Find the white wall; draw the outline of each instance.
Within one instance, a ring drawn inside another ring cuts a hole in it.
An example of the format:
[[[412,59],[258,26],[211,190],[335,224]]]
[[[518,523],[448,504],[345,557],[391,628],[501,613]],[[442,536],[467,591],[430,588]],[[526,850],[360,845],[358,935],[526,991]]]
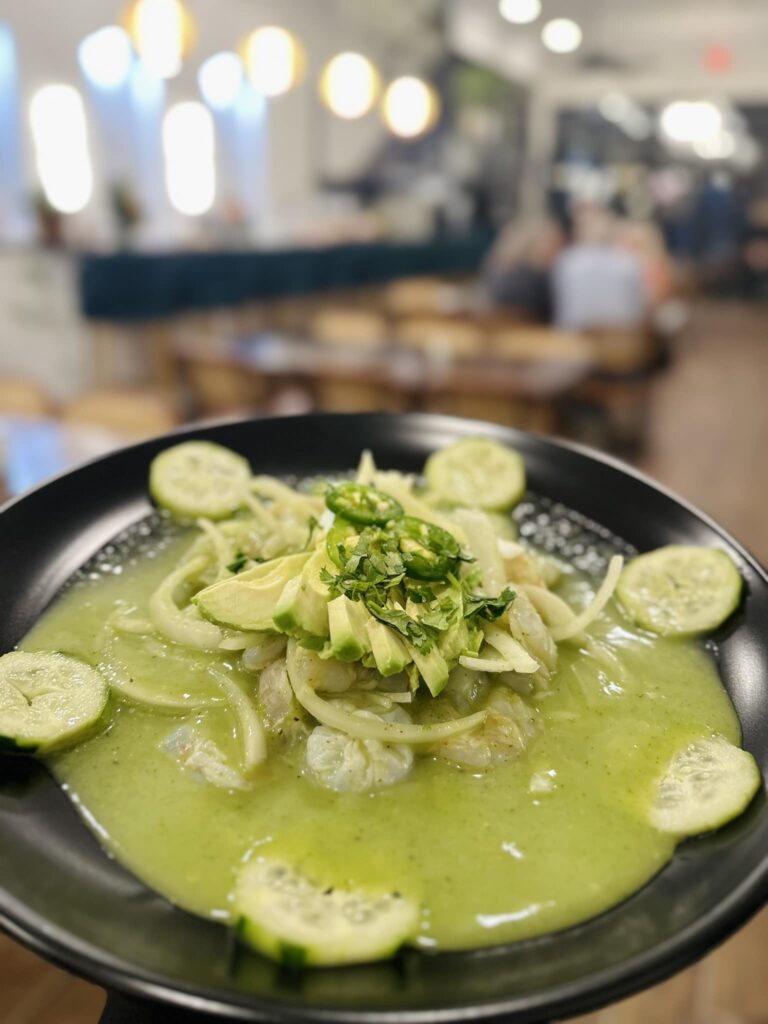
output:
[[[219,50],[235,48],[250,30],[264,24],[280,24],[296,33],[307,50],[306,80],[291,93],[267,102],[264,176],[258,187],[262,210],[250,209],[256,223],[271,235],[317,201],[315,183],[323,171],[337,178],[354,175],[368,164],[384,138],[384,129],[376,112],[354,122],[341,122],[326,111],[317,99],[316,81],[326,60],[341,49],[361,49],[375,61],[384,56],[382,42],[359,18],[347,23],[342,0],[247,0],[185,0],[198,25],[198,44],[179,76],[167,84],[167,103],[199,98],[195,72],[204,59]],[[69,0],[55,4],[48,0],[0,0],[0,19],[11,25],[15,34],[21,71],[26,177],[29,193],[37,189],[27,115],[29,99],[38,86],[56,81],[77,85],[88,100],[77,62],[77,47],[83,36],[116,18],[121,5],[98,0]],[[94,243],[107,243],[111,230],[106,171],[122,164],[114,155],[114,139],[106,150],[101,145],[96,117],[91,109],[89,125],[97,188],[88,209],[71,219],[70,233]],[[154,216],[161,236],[195,235],[200,226],[155,205]]]
[[[20,248],[0,250],[0,374],[30,378],[41,384],[51,396],[60,401],[71,399],[81,390],[89,375],[87,333],[78,311],[75,281],[76,268],[73,260],[65,254]]]

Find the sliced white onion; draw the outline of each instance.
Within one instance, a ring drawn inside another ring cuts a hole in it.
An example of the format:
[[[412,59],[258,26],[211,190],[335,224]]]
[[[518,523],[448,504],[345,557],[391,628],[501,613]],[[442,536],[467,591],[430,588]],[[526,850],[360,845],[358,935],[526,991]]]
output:
[[[484,710],[459,719],[431,725],[399,724],[363,717],[347,711],[321,698],[304,679],[298,667],[295,641],[289,641],[287,663],[289,680],[297,700],[310,714],[320,722],[356,738],[376,740],[387,743],[430,744],[467,731],[482,723],[487,716]]]
[[[517,542],[502,538],[497,538],[497,544],[498,550],[504,560],[512,560],[525,552],[525,548]]]
[[[624,561],[622,555],[616,555],[611,558],[607,572],[593,599],[586,608],[569,622],[561,626],[553,626],[550,630],[553,639],[558,643],[576,636],[589,626],[601,613],[613,595],[622,570]]]
[[[240,687],[224,673],[211,669],[209,671],[229,701],[239,721],[243,755],[243,766],[246,772],[250,772],[259,764],[266,760],[267,754],[266,737],[262,722],[252,703]]]

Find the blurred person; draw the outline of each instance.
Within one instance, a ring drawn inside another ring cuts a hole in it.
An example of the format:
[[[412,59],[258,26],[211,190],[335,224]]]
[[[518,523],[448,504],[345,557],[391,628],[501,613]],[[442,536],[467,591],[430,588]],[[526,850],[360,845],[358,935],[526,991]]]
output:
[[[645,293],[649,306],[649,326],[655,342],[657,366],[666,365],[671,358],[670,342],[689,324],[689,310],[687,304],[680,295],[679,281],[662,232],[658,225],[650,221],[626,220],[620,224],[618,231],[619,243],[628,251],[634,254],[640,262]]]
[[[554,221],[542,218],[515,222],[504,228],[487,257],[481,271],[481,283],[493,305],[503,308],[512,308],[536,322],[549,322],[552,317],[552,297],[551,274],[555,261],[564,243],[562,232]]]
[[[636,254],[618,244],[618,223],[615,217],[603,208],[587,207],[577,211],[574,220],[574,243],[558,256],[553,272],[553,286],[555,321],[558,327],[569,330],[612,329],[640,329],[645,323],[649,307],[641,263]]]
[[[651,307],[658,308],[671,297],[674,289],[674,278],[673,269],[662,234],[658,226],[649,221],[626,220],[619,223],[617,231],[618,244],[636,256],[640,263],[646,296]]]

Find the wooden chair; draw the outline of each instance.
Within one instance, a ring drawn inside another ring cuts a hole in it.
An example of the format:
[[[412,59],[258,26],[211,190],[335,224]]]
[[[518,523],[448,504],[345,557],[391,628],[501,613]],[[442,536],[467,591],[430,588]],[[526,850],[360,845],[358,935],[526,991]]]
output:
[[[382,304],[391,317],[432,316],[440,313],[448,285],[443,280],[433,277],[410,277],[396,280],[382,288]]]
[[[328,307],[317,312],[309,319],[308,332],[313,339],[324,344],[353,345],[367,347],[379,347],[386,343],[388,335],[386,320],[378,314],[348,307]]]
[[[649,395],[653,378],[657,371],[659,350],[657,341],[651,331],[643,329],[601,329],[587,331],[586,336],[595,353],[596,367],[594,375],[579,388],[577,399],[580,407],[576,409],[575,428],[578,437],[590,443],[629,455],[635,455],[643,450],[648,430],[650,410]],[[579,413],[588,433],[579,422]]]
[[[183,366],[183,373],[190,392],[195,413],[202,416],[219,416],[237,412],[251,411],[263,403],[268,394],[267,382],[255,374],[246,372],[240,367],[208,359],[186,356]]]
[[[309,295],[295,295],[287,298],[275,299],[265,302],[263,306],[264,325],[267,329],[283,333],[290,333],[301,334],[306,333],[314,311],[315,303],[313,296]]]
[[[381,382],[349,379],[320,378],[315,380],[314,389],[315,400],[318,410],[332,412],[361,412],[382,411],[399,412],[408,408],[408,398],[394,387]]]
[[[611,375],[624,375],[647,371],[652,367],[658,356],[658,343],[652,331],[643,327],[636,328],[596,328],[586,331],[585,336],[591,344],[594,352],[599,372]]]
[[[173,403],[163,395],[149,391],[113,389],[102,389],[85,393],[68,404],[63,410],[62,420],[67,423],[96,426],[125,438],[138,439],[164,433],[178,424],[178,418]]]
[[[394,333],[395,339],[400,345],[436,355],[445,355],[451,358],[481,355],[484,348],[485,336],[483,329],[471,322],[457,321],[449,318],[429,317],[413,317],[401,321],[396,327]]]
[[[446,393],[432,395],[424,402],[423,407],[425,411],[491,422],[546,434],[553,434],[559,431],[559,411],[552,402],[542,401],[531,401],[517,397],[504,398],[497,396]]]
[[[548,327],[522,326],[507,328],[495,331],[489,337],[489,350],[496,356],[511,360],[528,361],[593,362],[595,358],[593,343],[589,339],[577,333],[558,330]]]
[[[54,410],[54,403],[43,387],[36,382],[26,378],[9,377],[1,376],[0,381],[0,414],[15,415],[35,417],[43,417],[51,415]]]

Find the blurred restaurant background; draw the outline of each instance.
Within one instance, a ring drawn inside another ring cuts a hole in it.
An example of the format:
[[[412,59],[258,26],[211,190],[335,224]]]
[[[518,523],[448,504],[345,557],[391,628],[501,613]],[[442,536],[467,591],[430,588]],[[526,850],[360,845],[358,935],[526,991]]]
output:
[[[760,557],[768,558],[764,510],[768,490],[768,75],[765,70],[768,6],[764,0],[170,0],[0,0],[0,489],[10,497],[73,463],[192,420],[325,410],[433,411],[493,421],[584,442],[633,462],[714,515]],[[672,1024],[756,1024],[768,1021],[768,992],[758,966],[768,926],[760,919],[715,956],[654,993],[589,1019],[609,1024],[651,1019]],[[7,943],[0,1001],[1,1024],[96,1021],[100,995]]]

